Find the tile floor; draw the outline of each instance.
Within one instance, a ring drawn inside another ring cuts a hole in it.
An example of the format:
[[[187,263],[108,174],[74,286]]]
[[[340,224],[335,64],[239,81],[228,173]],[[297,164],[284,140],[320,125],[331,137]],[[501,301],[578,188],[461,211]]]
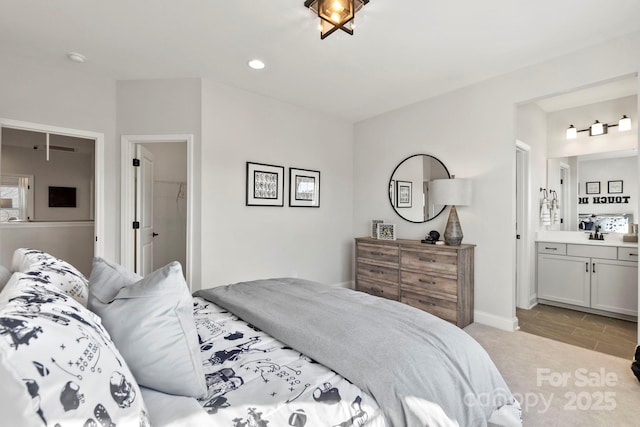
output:
[[[632,359],[637,345],[637,323],[553,306],[539,304],[530,310],[517,309],[517,315],[521,331],[604,353],[627,359]]]

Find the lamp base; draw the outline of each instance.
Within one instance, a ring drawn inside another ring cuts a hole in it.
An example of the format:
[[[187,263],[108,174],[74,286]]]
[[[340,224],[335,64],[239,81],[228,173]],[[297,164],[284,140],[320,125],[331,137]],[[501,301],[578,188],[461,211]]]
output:
[[[462,230],[455,206],[451,206],[449,215],[444,234],[444,240],[446,245],[454,246],[458,246],[462,243],[463,235]]]

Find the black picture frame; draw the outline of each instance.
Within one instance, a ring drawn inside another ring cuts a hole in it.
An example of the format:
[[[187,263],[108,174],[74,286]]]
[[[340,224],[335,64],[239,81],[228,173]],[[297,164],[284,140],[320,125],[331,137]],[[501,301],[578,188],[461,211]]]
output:
[[[260,163],[246,162],[246,206],[263,206],[284,207],[284,167],[280,166]]]
[[[404,181],[396,180],[396,208],[412,208],[412,181]]]
[[[611,194],[619,194],[623,193],[623,180],[611,180],[613,181],[608,181],[608,193]]]
[[[600,186],[600,182],[586,182],[586,186],[585,190],[586,194],[600,194],[601,192]]]
[[[320,208],[320,171],[290,167],[289,170],[289,207],[303,207]]]

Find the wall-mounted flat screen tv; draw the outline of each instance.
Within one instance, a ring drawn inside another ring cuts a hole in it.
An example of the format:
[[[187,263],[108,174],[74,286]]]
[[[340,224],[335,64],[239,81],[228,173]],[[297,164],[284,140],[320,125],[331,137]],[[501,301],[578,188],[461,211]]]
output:
[[[76,187],[55,187],[49,186],[49,207],[71,207],[76,208]]]

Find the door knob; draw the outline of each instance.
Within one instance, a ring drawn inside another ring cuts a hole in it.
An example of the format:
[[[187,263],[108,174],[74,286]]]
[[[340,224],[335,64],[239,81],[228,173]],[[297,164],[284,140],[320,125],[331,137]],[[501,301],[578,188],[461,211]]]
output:
[[[152,237],[155,237],[159,235],[158,233],[152,232]]]

